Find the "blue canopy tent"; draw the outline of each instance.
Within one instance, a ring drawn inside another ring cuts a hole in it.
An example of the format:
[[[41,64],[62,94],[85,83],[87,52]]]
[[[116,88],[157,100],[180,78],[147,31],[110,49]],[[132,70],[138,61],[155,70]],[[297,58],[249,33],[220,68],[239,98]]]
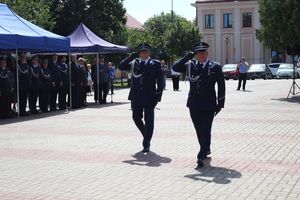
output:
[[[130,48],[123,46],[113,44],[102,39],[95,34],[82,23],[80,23],[80,24],[74,31],[74,32],[69,35],[68,38],[70,38],[71,46],[71,52],[78,53],[83,53],[94,54],[99,53],[103,54],[114,53],[128,53],[130,52]]]
[[[78,27],[68,36],[70,38],[71,46],[71,52],[75,53],[88,54],[97,54],[97,88],[99,88],[99,57],[99,53],[101,54],[118,53],[128,53],[130,52],[130,48],[125,46],[116,45],[102,39],[95,34],[82,23],[80,23]],[[112,97],[111,95],[111,102],[113,102]],[[99,98],[99,91],[98,93],[98,100]]]
[[[14,12],[5,4],[0,3],[0,51],[10,51],[15,50],[18,55],[18,51],[29,51],[39,53],[43,52],[47,53],[54,52],[70,52],[70,39],[50,32],[39,27],[27,21],[18,15]],[[18,103],[19,101],[19,78],[18,73],[19,69],[17,60],[17,87]],[[19,105],[18,107],[18,115],[19,113]]]
[[[15,13],[5,4],[0,4],[0,50],[16,50],[14,49],[23,50],[33,51],[40,52],[68,52],[70,48],[70,39],[50,32],[39,27],[27,21]]]

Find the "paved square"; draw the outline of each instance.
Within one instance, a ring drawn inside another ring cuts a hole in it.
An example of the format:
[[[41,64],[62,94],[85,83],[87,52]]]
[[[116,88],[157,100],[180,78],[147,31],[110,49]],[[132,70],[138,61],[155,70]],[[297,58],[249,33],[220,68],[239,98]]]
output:
[[[286,97],[291,85],[291,80],[256,80],[247,82],[247,92],[236,91],[237,81],[226,81],[227,88],[225,108],[216,118],[213,125],[212,148],[212,157],[201,170],[195,170],[197,152],[199,148],[194,129],[185,105],[188,91],[188,83],[180,82],[180,92],[172,92],[170,81],[156,112],[155,130],[150,153],[146,156],[140,153],[142,139],[131,118],[130,104],[127,100],[128,89],[119,90],[114,97],[116,103],[103,106],[93,105],[81,110],[73,110],[68,113],[58,112],[32,117],[0,121],[0,200],[20,199],[25,200],[56,199],[60,200],[119,199],[129,200],[160,199],[172,200],[211,199],[282,199],[293,200],[300,199],[300,96],[287,101]]]

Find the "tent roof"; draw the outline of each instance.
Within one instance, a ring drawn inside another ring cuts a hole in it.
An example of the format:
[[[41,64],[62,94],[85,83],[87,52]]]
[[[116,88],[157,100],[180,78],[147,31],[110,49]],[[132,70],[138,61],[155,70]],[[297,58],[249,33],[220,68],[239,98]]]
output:
[[[70,39],[50,32],[39,27],[27,21],[15,13],[5,4],[0,4],[0,49],[5,50],[19,49],[26,50],[31,50],[47,52],[58,52],[69,51],[70,47]]]
[[[71,50],[72,52],[81,53],[104,53],[102,54],[109,53],[127,53],[131,50],[127,47],[114,44],[113,44],[102,39],[95,34],[82,23],[80,23],[80,25],[75,29],[73,33],[68,36],[70,38],[71,42]]]

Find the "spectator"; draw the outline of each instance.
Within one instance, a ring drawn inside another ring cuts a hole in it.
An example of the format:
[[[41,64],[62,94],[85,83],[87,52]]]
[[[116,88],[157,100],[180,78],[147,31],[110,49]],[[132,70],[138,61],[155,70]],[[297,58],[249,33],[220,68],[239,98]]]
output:
[[[180,73],[176,72],[172,69],[171,70],[171,76],[173,84],[173,89],[174,91],[178,91],[179,89],[179,85]]]
[[[109,62],[108,65],[109,70],[109,74],[110,84],[111,94],[114,94],[114,85],[113,85],[115,77],[115,66],[113,66],[112,62]]]
[[[241,86],[242,81],[243,83],[243,91],[245,91],[245,89],[247,78],[247,74],[249,67],[249,66],[248,62],[245,61],[245,57],[242,57],[242,58],[239,64],[238,63],[239,75],[239,79],[238,86],[237,90],[240,90]]]

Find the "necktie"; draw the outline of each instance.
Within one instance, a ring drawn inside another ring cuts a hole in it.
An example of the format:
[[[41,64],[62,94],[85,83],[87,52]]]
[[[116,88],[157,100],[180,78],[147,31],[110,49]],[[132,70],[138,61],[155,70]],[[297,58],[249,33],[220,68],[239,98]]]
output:
[[[145,68],[145,61],[141,61],[141,68]]]

